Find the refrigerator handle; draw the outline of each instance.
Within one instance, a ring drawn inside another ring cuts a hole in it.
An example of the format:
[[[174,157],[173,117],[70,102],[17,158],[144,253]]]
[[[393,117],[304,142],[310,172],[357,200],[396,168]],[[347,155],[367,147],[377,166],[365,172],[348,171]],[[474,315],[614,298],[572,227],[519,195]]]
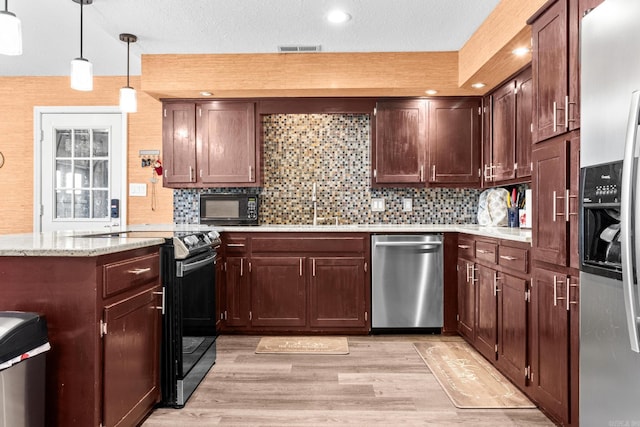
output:
[[[639,254],[637,244],[640,238],[634,231],[637,225],[635,221],[640,219],[640,215],[635,212],[637,198],[640,192],[637,193],[635,202],[632,192],[637,178],[635,168],[636,161],[638,124],[640,119],[640,91],[633,91],[627,125],[621,185],[622,189],[621,200],[621,238],[623,290],[626,314],[631,350],[635,352],[640,352],[640,343],[638,327],[638,315],[637,286],[634,280],[634,264],[638,264],[636,258]]]

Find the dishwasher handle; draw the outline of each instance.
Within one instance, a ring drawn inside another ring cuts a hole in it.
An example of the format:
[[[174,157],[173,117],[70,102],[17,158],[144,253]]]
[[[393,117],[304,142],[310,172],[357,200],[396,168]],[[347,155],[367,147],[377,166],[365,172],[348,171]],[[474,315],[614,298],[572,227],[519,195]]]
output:
[[[373,246],[380,247],[414,247],[435,246],[441,246],[442,242],[438,241],[432,242],[426,242],[404,241],[391,241],[387,242],[375,242]]]

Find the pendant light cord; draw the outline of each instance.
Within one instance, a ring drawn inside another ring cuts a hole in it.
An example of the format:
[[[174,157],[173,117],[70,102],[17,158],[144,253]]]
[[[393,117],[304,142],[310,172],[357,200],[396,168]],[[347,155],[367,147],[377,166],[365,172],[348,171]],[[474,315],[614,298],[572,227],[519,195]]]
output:
[[[5,0],[5,12],[8,12],[8,0]]]
[[[81,4],[80,11],[80,58],[83,58],[83,10],[84,0],[80,0],[80,6]],[[9,0],[4,0],[7,1]]]
[[[127,87],[130,87],[130,80],[129,82],[130,74],[129,70],[130,52],[130,39],[127,39]]]

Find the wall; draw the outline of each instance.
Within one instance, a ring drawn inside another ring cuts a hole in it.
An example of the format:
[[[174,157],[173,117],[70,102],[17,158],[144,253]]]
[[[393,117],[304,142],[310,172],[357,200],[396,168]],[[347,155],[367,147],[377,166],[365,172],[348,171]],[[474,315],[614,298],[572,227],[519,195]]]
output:
[[[307,114],[285,115],[267,115],[263,118],[264,138],[264,183],[260,191],[260,222],[264,224],[312,224],[313,206],[311,199],[313,183],[317,185],[318,217],[338,217],[341,223],[476,223],[478,190],[437,188],[433,189],[394,188],[370,189],[370,120],[368,115],[336,114]],[[234,188],[210,190],[174,190],[174,221],[178,223],[198,223],[198,194],[203,191],[227,192],[254,191]],[[370,212],[371,197],[384,197],[386,202],[386,212]],[[402,212],[402,201],[404,197],[413,198],[413,212]]]
[[[33,123],[35,106],[113,106],[118,104],[119,88],[125,84],[125,77],[95,77],[93,92],[79,92],[70,89],[68,77],[0,77],[0,151],[5,155],[5,164],[0,170],[0,190],[2,194],[0,205],[0,234],[32,232],[33,228],[34,150]],[[128,182],[149,182],[152,173],[149,168],[141,169],[138,149],[162,149],[162,123],[160,102],[138,91],[139,112],[129,115]],[[164,223],[172,221],[172,191],[158,186],[156,211],[151,210],[150,184],[147,197],[129,198],[128,222],[132,224],[139,223]],[[132,76],[132,86],[139,87],[141,78]]]

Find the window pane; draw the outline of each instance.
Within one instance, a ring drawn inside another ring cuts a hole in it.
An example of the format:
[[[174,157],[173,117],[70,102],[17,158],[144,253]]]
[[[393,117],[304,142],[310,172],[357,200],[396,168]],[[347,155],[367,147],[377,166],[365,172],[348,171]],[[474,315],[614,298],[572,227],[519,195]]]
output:
[[[93,130],[93,156],[98,157],[107,157],[109,153],[109,135],[108,130]]]
[[[56,160],[55,187],[58,188],[72,188],[73,184],[72,173],[72,160]]]
[[[71,130],[63,130],[57,129],[55,134],[56,142],[56,157],[71,157]]]
[[[74,218],[90,218],[90,191],[82,190],[75,190],[74,193]]]
[[[54,218],[72,218],[71,201],[71,191],[65,190],[57,190],[56,193],[56,200]]]
[[[74,188],[88,188],[90,185],[90,168],[89,170],[90,160],[75,160],[74,179]]]
[[[93,218],[104,218],[108,217],[109,208],[108,197],[108,191],[104,190],[94,190],[93,193]]]
[[[97,187],[108,188],[108,161],[104,160],[93,161],[93,188]]]
[[[74,149],[74,157],[89,157],[90,150],[89,149],[89,131],[85,129],[75,130]]]

